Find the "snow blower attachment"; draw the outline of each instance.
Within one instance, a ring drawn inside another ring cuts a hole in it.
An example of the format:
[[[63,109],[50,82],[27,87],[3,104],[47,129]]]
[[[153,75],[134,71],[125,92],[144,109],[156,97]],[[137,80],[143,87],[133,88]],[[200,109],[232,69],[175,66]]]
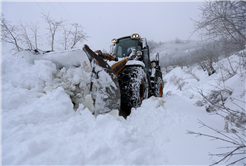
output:
[[[139,34],[131,34],[133,35],[111,40],[114,44],[111,47],[111,53],[103,53],[99,50],[93,52],[86,44],[83,49],[87,55],[92,68],[92,78],[91,89],[92,98],[94,102],[95,110],[94,115],[103,114],[109,112],[113,109],[118,109],[121,116],[127,117],[131,113],[131,108],[135,108],[140,106],[143,100],[151,96],[162,97],[162,90],[164,86],[161,70],[159,63],[159,55],[157,52],[155,61],[150,61],[149,54],[149,49],[146,39],[139,36]]]

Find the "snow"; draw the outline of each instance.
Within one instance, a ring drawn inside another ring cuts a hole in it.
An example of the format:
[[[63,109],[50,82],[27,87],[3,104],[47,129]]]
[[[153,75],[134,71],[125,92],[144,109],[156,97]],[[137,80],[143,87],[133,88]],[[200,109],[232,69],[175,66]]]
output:
[[[117,78],[115,74],[111,69],[109,70],[102,67],[97,64],[95,59],[94,58],[91,64],[91,65],[93,69],[93,73],[92,71],[93,76],[91,80],[92,80],[92,90],[91,95],[93,100],[95,100],[95,108],[94,113],[96,117],[99,114],[104,114],[109,112],[113,109],[119,109],[120,105],[120,91],[119,84]]]
[[[126,66],[130,66],[134,65],[135,67],[135,65],[142,66],[144,69],[145,66],[143,62],[142,61],[134,60],[129,60],[126,64]]]
[[[194,68],[193,71],[201,80],[196,80],[179,67],[177,67],[163,77],[167,82],[162,91],[166,94],[161,98],[151,97],[143,101],[141,107],[134,109],[127,119],[117,116],[117,109],[109,114],[95,116],[90,112],[93,112],[92,100],[89,91],[91,69],[86,58],[81,58],[78,50],[73,52],[74,58],[78,58],[76,64],[66,58],[72,52],[49,53],[50,56],[36,55],[27,51],[21,53],[16,57],[9,55],[2,56],[2,131],[2,165],[114,165],[210,165],[217,158],[210,159],[209,153],[216,153],[225,152],[225,149],[217,149],[229,145],[225,142],[217,141],[212,141],[208,138],[186,134],[188,130],[210,134],[218,136],[214,131],[200,127],[198,120],[222,131],[224,127],[224,120],[218,116],[206,112],[204,107],[198,107],[194,103],[201,98],[195,90],[196,88],[211,89],[217,84],[216,79],[220,77],[221,73],[216,73],[209,77],[201,70]],[[232,96],[244,100],[243,90],[245,89],[245,70],[242,73],[228,79],[224,84],[234,90]],[[170,82],[171,76],[183,77],[185,83],[182,92]],[[225,104],[233,105],[228,99]],[[71,64],[80,66],[75,68]],[[72,102],[76,104],[75,108]]]
[[[145,65],[142,61],[136,60],[128,60],[126,64],[126,66],[131,66],[133,65],[142,66],[144,69]],[[107,62],[110,67],[114,65],[116,63],[125,59],[127,58],[118,58],[118,61],[109,61]],[[132,52],[131,55],[129,57],[134,54]]]
[[[30,61],[31,62],[35,60],[49,60],[56,64],[56,65],[59,69],[61,67],[65,67],[69,68],[72,64],[73,65],[77,66],[80,65],[81,61],[89,62],[87,56],[83,50],[79,49],[73,49],[69,50],[63,51],[44,53],[46,54],[40,54],[34,55],[29,51],[27,50],[19,53],[19,55],[24,57]]]

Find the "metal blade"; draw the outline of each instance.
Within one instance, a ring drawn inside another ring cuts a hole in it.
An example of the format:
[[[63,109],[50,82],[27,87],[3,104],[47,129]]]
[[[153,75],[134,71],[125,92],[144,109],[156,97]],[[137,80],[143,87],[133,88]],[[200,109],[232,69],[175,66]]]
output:
[[[111,110],[116,109],[120,110],[120,103],[121,99],[119,83],[118,84],[118,79],[114,72],[107,63],[94,52],[86,45],[84,45],[83,49],[87,56],[91,64],[92,71],[92,75],[91,80],[92,78],[91,90],[92,98],[94,101],[95,112],[93,113],[96,115],[100,114],[104,114],[111,111]]]

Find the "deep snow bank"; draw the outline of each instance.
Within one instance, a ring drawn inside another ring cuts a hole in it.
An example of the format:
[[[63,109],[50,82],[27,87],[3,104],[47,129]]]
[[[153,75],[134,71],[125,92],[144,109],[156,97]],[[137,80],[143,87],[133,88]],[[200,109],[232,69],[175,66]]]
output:
[[[157,125],[150,125],[150,121],[154,121],[156,113],[164,119],[163,125],[167,122],[174,121],[178,117],[163,108],[163,99],[151,98],[143,102],[143,107],[135,110],[128,122],[120,117],[119,120],[108,114],[104,115],[100,115],[95,119],[91,112],[81,104],[75,113],[73,109],[73,105],[69,96],[63,86],[58,86],[57,80],[52,77],[56,70],[53,63],[49,61],[39,60],[34,64],[26,63],[25,59],[17,58],[10,58],[2,60],[5,65],[3,75],[3,102],[2,117],[3,121],[2,126],[2,138],[3,164],[40,164],[44,165],[49,164],[138,164],[161,164],[166,163],[165,153],[153,139],[155,135],[164,129]],[[144,107],[152,105],[153,109],[146,114]],[[140,122],[141,119],[145,119],[146,115],[150,115],[148,125],[144,121]],[[18,78],[17,71],[23,76]],[[52,83],[57,85],[50,89]],[[35,77],[41,74],[45,74],[45,76]],[[9,66],[10,62],[15,66]],[[41,66],[36,64],[42,64]]]
[[[118,120],[109,114],[103,115],[99,115],[96,120],[88,109],[82,109],[84,105],[81,105],[77,112],[73,112],[72,108],[65,96],[67,96],[60,87],[46,96],[39,99],[34,103],[28,106],[6,112],[4,110],[3,117],[3,164],[40,164],[44,165],[51,164],[81,164],[165,164],[167,159],[164,148],[158,144],[163,141],[155,138],[158,135],[162,135],[165,130],[165,126],[155,124],[150,126],[150,122],[154,120],[155,116],[150,117],[147,124],[134,118],[137,115],[131,115],[131,120],[128,122],[121,118]],[[148,115],[154,115],[158,112],[164,122],[166,121],[171,122],[179,117],[173,115],[158,104],[164,102],[160,99],[151,98],[143,102],[147,105],[151,105],[158,109],[149,111]],[[139,119],[143,119],[146,115],[143,106],[136,110]],[[58,96],[64,96],[64,100],[54,102]],[[54,104],[47,104],[47,98]],[[164,137],[164,142],[169,142],[168,138]]]
[[[80,67],[58,68],[57,63],[50,60],[27,59],[26,56],[32,56],[24,52],[23,57],[3,56],[2,59],[2,164],[7,165],[71,165],[75,164],[80,165],[105,164],[142,164],[140,165],[149,164],[171,164],[210,165],[212,162],[208,153],[220,153],[226,151],[223,149],[217,149],[217,147],[224,147],[229,145],[219,141],[213,142],[206,138],[198,138],[192,135],[187,135],[186,130],[200,131],[217,136],[213,131],[200,128],[197,119],[223,130],[223,119],[217,116],[212,116],[207,113],[204,108],[195,106],[194,103],[200,98],[197,93],[193,92],[190,86],[195,84],[198,87],[207,89],[213,87],[212,83],[216,83],[215,79],[219,77],[219,73],[215,74],[211,77],[206,76],[206,73],[195,69],[195,73],[199,76],[200,82],[186,74],[178,67],[164,77],[169,81],[172,76],[184,77],[186,83],[182,92],[169,82],[164,88],[164,93],[172,91],[162,98],[158,98],[152,97],[143,101],[141,107],[132,110],[131,114],[126,121],[121,116],[117,119],[109,114],[103,115],[99,115],[96,119],[82,101],[88,99],[90,71],[89,65],[84,61],[82,61]],[[240,76],[236,76],[225,81],[226,85],[231,87],[235,90],[233,94],[236,97],[243,95],[241,89],[245,86],[245,80]],[[77,101],[77,110],[75,113],[72,102]]]
[[[167,163],[166,153],[162,146],[159,147],[160,139],[155,140],[155,137],[164,133],[166,127],[176,128],[179,125],[183,115],[177,112],[169,111],[164,108],[165,100],[152,97],[144,101],[142,106],[134,111],[129,117],[127,121],[121,117],[117,119],[109,114],[103,115],[99,115],[96,119],[81,101],[76,112],[74,111],[71,96],[76,98],[75,94],[80,95],[78,99],[83,100],[88,92],[88,86],[90,75],[90,69],[84,60],[79,68],[70,67],[60,69],[57,64],[49,59],[41,59],[31,57],[36,56],[29,52],[22,52],[20,57],[6,56],[2,57],[2,140],[2,160],[3,164],[40,164],[44,165],[49,164],[120,164],[163,164]],[[161,117],[156,120],[156,116]],[[164,138],[164,142],[169,140]]]
[[[59,52],[55,53],[45,54],[36,55],[29,51],[20,52],[18,57],[14,57],[10,55],[6,55],[2,57],[2,86],[4,94],[2,100],[3,98],[3,108],[17,108],[21,104],[28,103],[33,100],[33,96],[42,96],[47,93],[61,86],[64,90],[70,97],[76,108],[77,108],[79,103],[83,102],[86,95],[89,94],[90,77],[91,71],[90,65],[87,57],[80,56],[84,54],[79,54],[78,50],[73,50],[72,53],[74,54],[70,54],[71,51],[65,51],[62,53]],[[75,60],[65,61],[70,55]],[[58,61],[61,55],[61,62]],[[77,67],[73,67],[76,63]],[[62,64],[65,67],[61,67]],[[65,62],[62,62],[63,59]],[[24,94],[27,93],[28,95]]]

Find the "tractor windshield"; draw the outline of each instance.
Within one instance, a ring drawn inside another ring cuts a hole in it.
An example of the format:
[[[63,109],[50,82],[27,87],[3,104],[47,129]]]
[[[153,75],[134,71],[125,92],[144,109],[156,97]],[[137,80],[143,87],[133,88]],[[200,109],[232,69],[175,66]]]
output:
[[[126,57],[130,55],[130,52],[131,48],[136,49],[137,49],[138,45],[138,40],[133,40],[130,38],[122,38],[124,39],[120,39],[117,43],[115,48],[115,52],[114,52],[119,58]]]

